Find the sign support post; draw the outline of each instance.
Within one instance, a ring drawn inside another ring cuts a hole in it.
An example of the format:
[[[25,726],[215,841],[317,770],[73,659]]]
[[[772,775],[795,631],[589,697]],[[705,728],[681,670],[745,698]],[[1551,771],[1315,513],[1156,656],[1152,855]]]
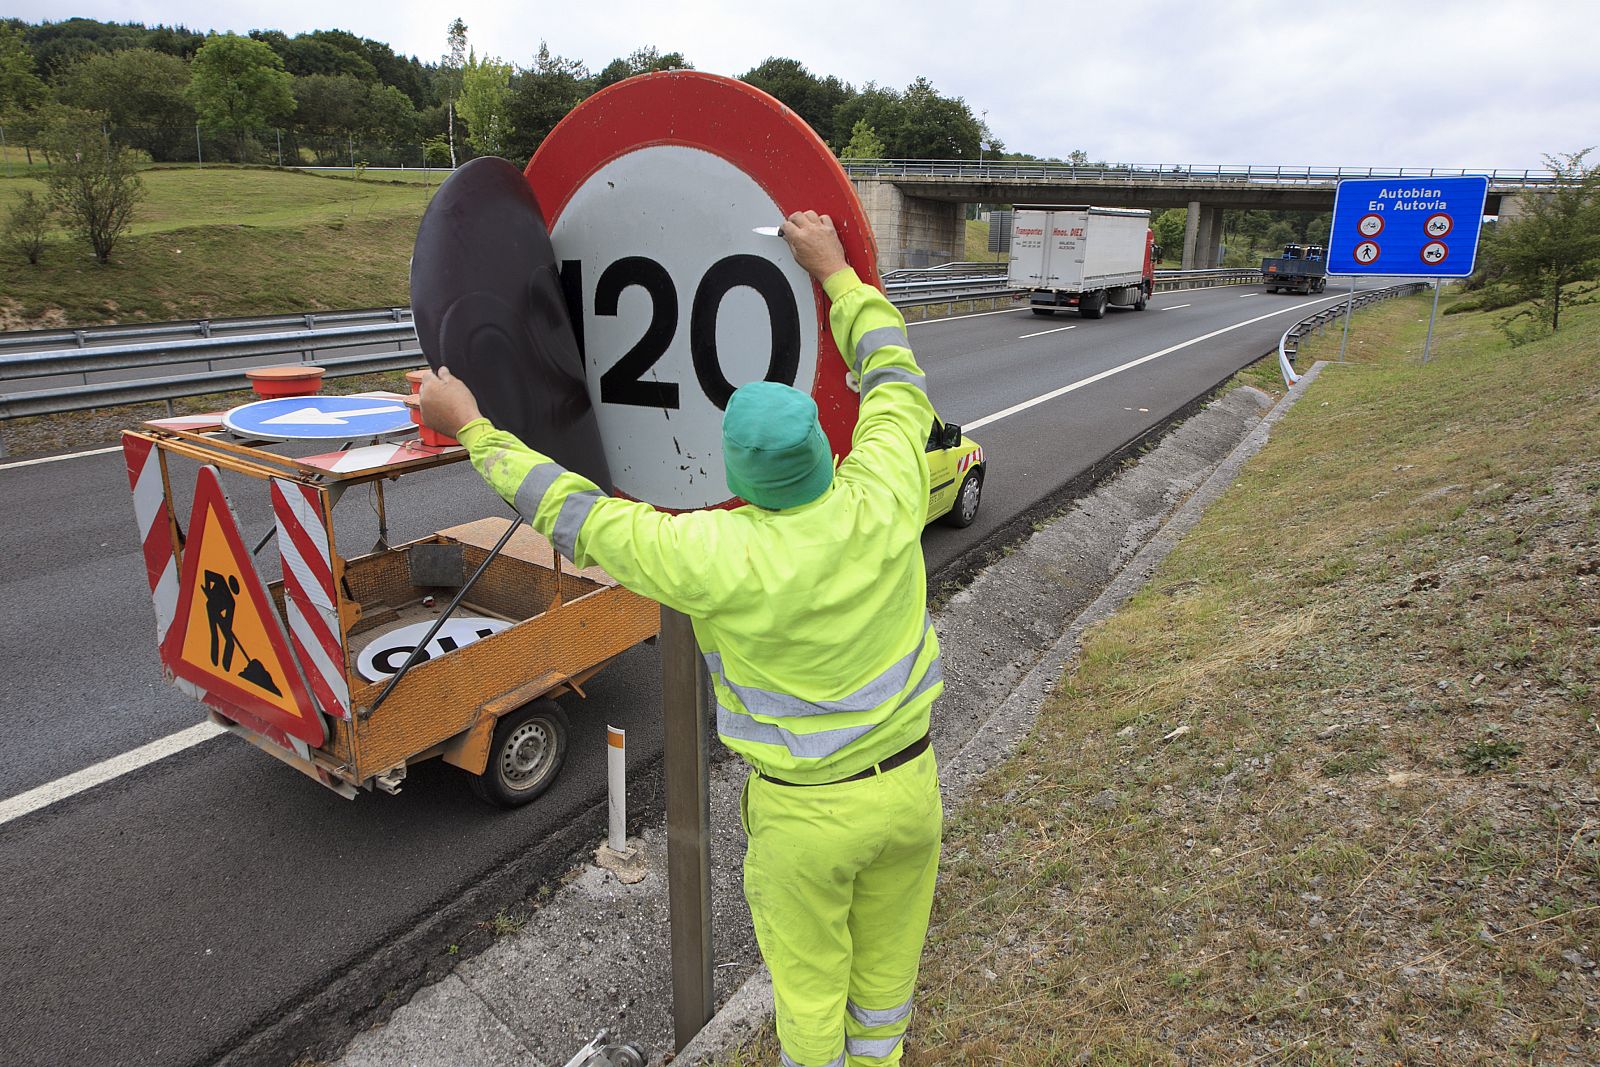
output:
[[[686,615],[664,606],[661,610],[662,689],[668,849],[669,910],[675,1051],[681,1051],[710,1019],[714,1005],[713,985],[708,768],[707,687],[690,620]]]
[[[1428,362],[1431,344],[1438,308],[1440,292],[1440,281],[1436,278],[1433,286],[1434,292],[1428,330],[1422,361],[1425,366]]]
[[[1344,362],[1346,353],[1356,282],[1356,278],[1352,275],[1350,279],[1351,286],[1349,295],[1347,296],[1345,317],[1339,357],[1339,362]]]

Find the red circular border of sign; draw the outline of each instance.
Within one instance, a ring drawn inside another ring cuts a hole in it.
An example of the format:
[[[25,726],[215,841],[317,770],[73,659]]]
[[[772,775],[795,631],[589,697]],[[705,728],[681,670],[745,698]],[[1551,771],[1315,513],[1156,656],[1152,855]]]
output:
[[[1453,220],[1452,216],[1445,212],[1435,212],[1429,216],[1425,221],[1424,228],[1424,233],[1431,238],[1438,239],[1448,235],[1453,229]],[[1427,228],[1435,218],[1444,218],[1447,222],[1447,228],[1443,233],[1436,235],[1432,234]]]
[[[1364,266],[1376,262],[1381,256],[1381,247],[1374,241],[1368,239],[1358,243],[1352,251],[1351,256],[1359,263],[1363,262],[1359,258],[1358,251],[1364,245],[1371,244],[1375,251],[1373,259],[1363,263]]]
[[[524,170],[551,231],[572,197],[590,176],[619,157],[641,148],[670,145],[697,148],[724,159],[756,182],[777,205],[782,216],[809,209],[832,217],[850,264],[864,281],[881,289],[874,236],[850,180],[831,151],[806,122],[780,101],[744,82],[702,72],[670,71],[631,77],[585,99],[549,133]],[[819,285],[812,282],[820,347],[812,394],[832,450],[841,457],[849,452],[860,398],[845,385],[845,369],[828,323],[828,302]]]
[[[1359,220],[1357,226],[1358,233],[1369,239],[1374,238],[1380,235],[1385,227],[1385,220],[1381,214],[1373,213],[1368,213]],[[1360,227],[1368,218],[1377,220],[1379,225],[1377,230],[1370,234],[1365,233]]]
[[[1449,249],[1447,244],[1440,240],[1435,239],[1428,242],[1419,249],[1419,258],[1423,262],[1431,267],[1444,263],[1448,259],[1449,253]],[[1425,254],[1426,250],[1436,244],[1443,250],[1444,254],[1437,262],[1431,262],[1426,259]]]

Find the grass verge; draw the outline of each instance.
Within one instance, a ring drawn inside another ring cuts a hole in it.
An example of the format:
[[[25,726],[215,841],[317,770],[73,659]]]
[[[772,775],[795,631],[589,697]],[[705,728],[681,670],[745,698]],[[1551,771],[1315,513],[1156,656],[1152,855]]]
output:
[[[948,819],[944,865],[906,1064],[1476,1064],[1600,1062],[1600,655],[1600,396],[1594,375],[1600,308],[1584,308],[1558,336],[1511,351],[1482,314],[1440,320],[1429,367],[1419,363],[1428,310],[1425,296],[1363,311],[1351,335],[1352,366],[1330,367],[1275,431],[1272,441],[1124,610],[1094,630],[1030,736]],[[724,1059],[730,1065],[774,1062],[771,1031]],[[1338,353],[1335,333],[1302,349],[1307,360]]]

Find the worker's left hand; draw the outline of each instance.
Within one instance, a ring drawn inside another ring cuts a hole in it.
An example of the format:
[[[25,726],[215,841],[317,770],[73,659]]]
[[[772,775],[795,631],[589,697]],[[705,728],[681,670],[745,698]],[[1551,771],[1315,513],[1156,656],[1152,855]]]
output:
[[[432,430],[453,438],[463,426],[481,416],[475,397],[468,386],[453,375],[446,366],[430,372],[422,380],[419,398],[423,421]]]

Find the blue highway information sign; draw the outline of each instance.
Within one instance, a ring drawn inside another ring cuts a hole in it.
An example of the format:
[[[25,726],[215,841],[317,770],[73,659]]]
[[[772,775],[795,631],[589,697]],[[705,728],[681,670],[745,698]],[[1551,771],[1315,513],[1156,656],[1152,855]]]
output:
[[[1465,277],[1473,271],[1488,186],[1486,175],[1439,178],[1392,178],[1348,179],[1339,181],[1327,252],[1327,270],[1329,274],[1443,277]]]
[[[414,430],[407,406],[395,399],[355,396],[302,396],[257,401],[234,408],[223,416],[223,425],[235,433],[249,438],[269,440],[344,440],[389,436]]]

